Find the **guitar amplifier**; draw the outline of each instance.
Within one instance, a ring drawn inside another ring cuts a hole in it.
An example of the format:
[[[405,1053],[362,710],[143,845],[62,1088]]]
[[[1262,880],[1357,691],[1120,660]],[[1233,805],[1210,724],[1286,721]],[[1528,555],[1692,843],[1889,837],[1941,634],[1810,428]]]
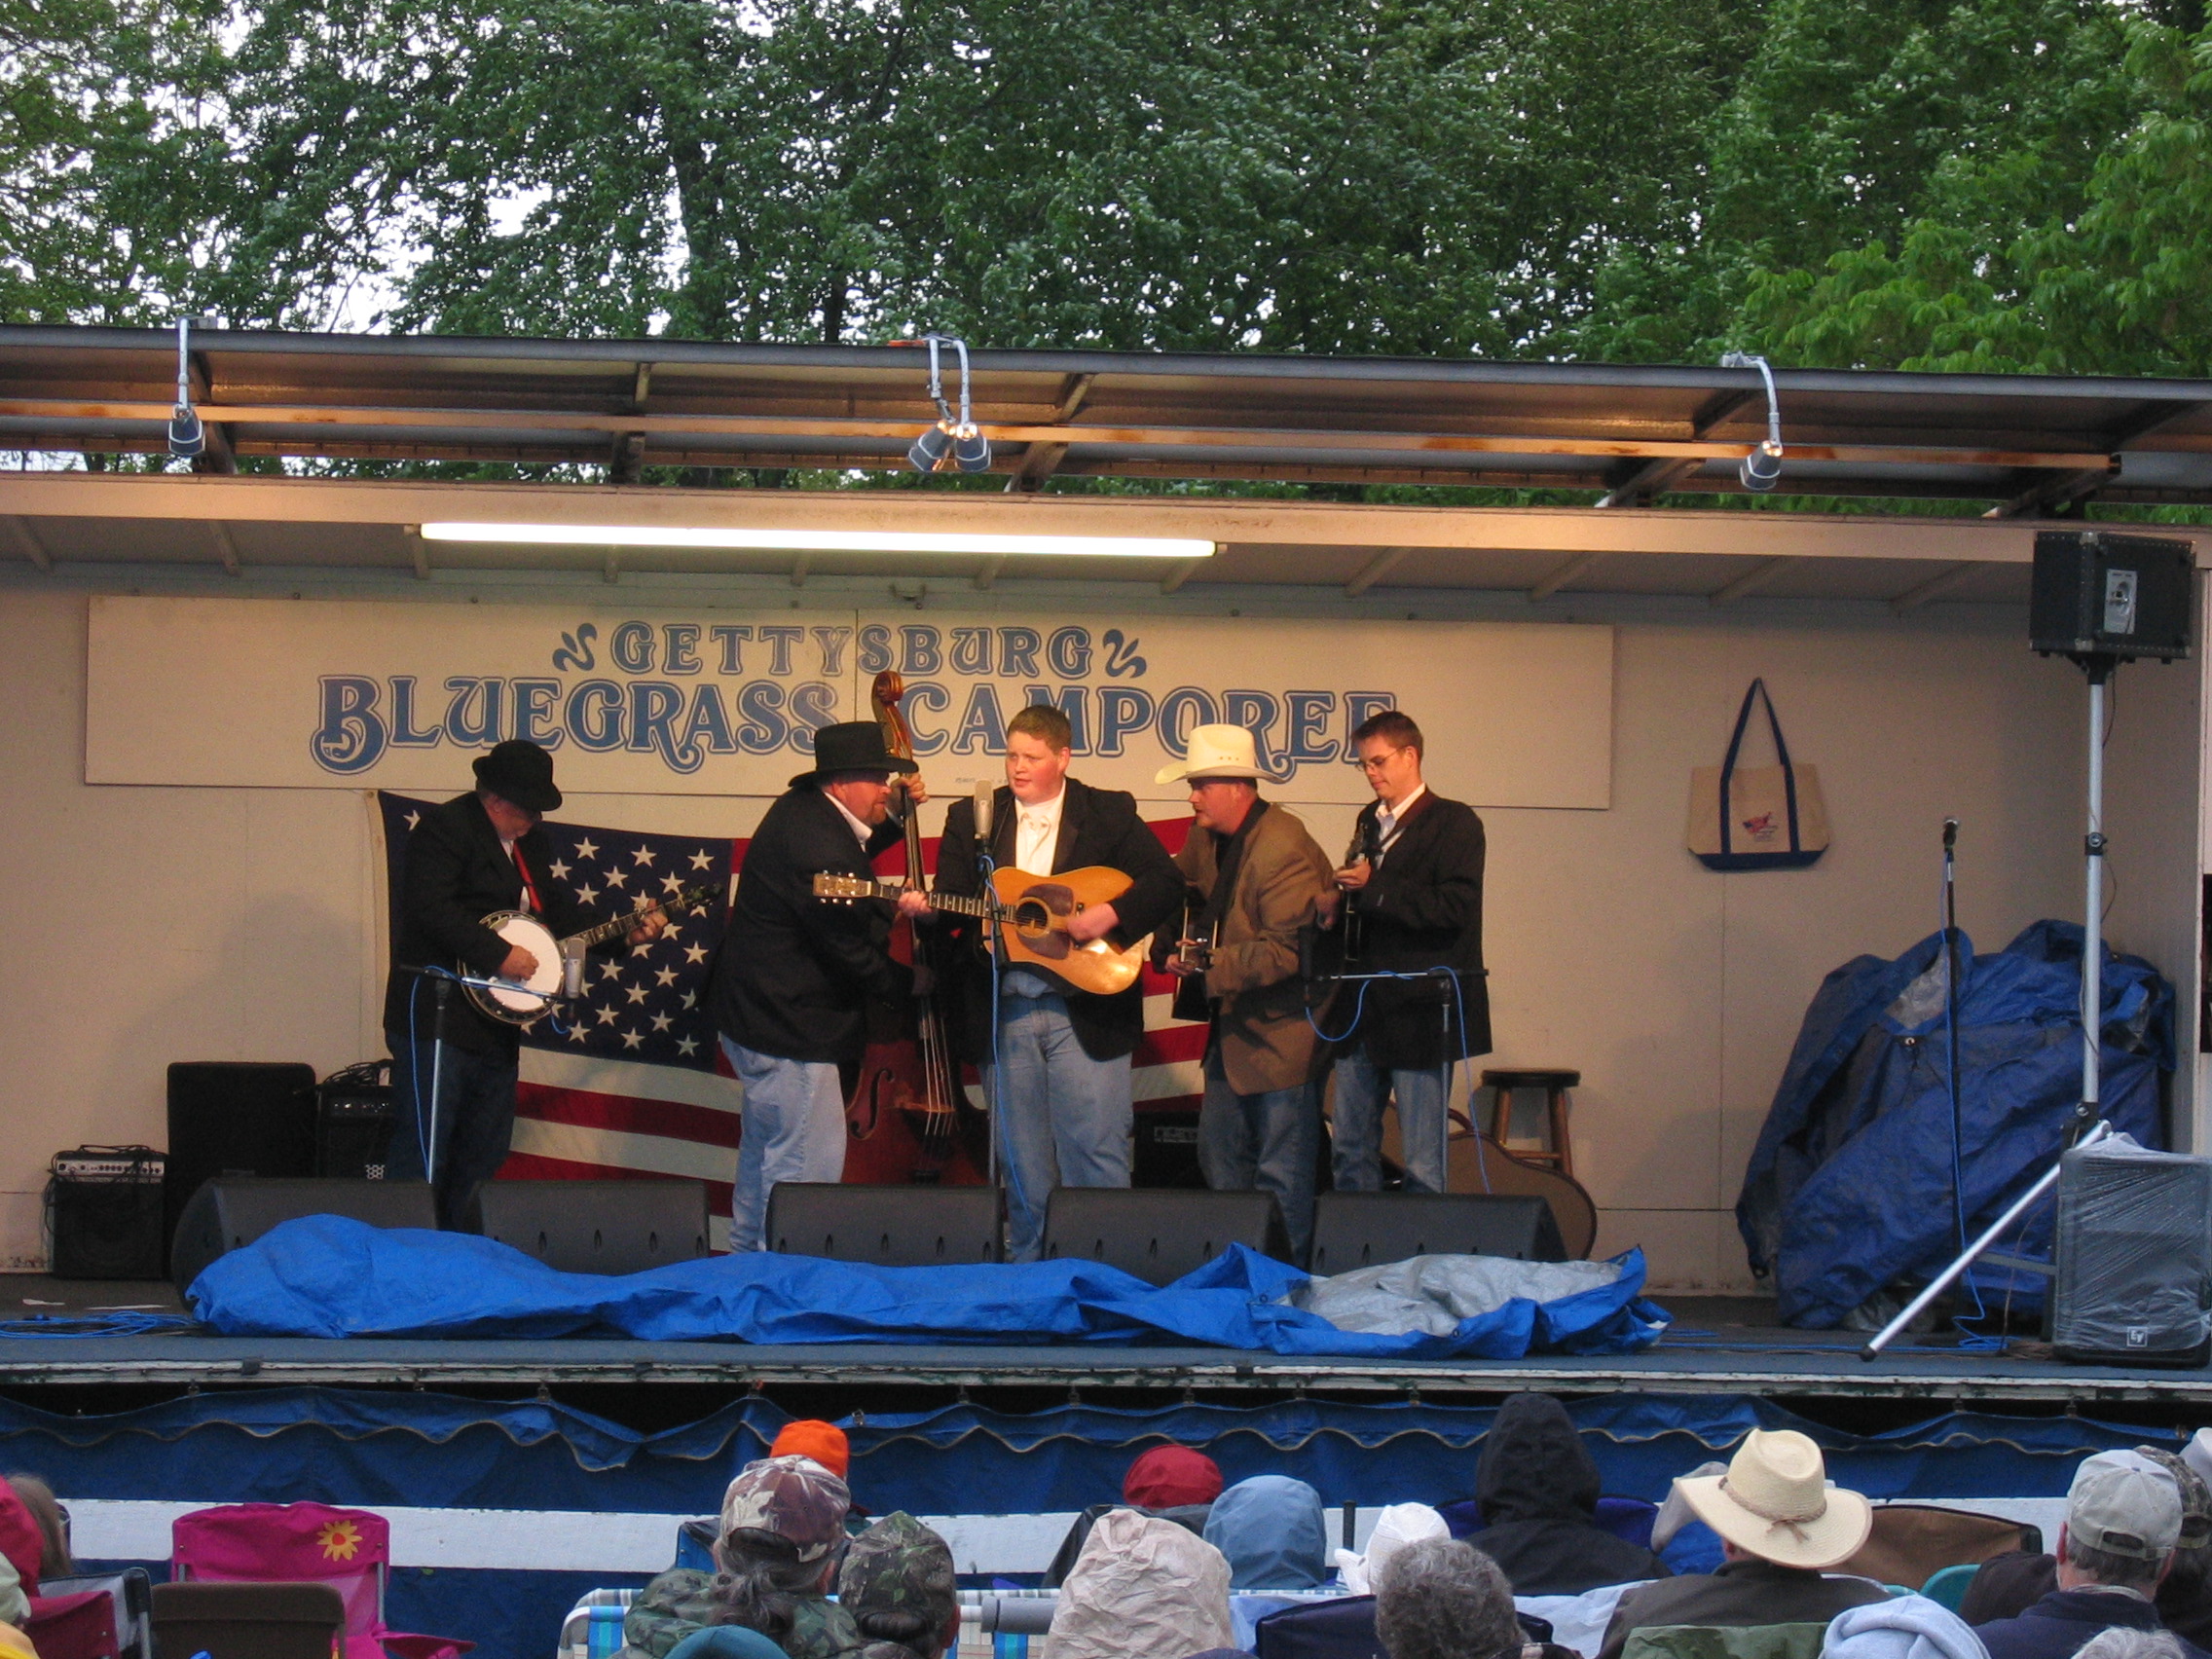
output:
[[[388,1062],[366,1062],[331,1075],[316,1087],[313,1175],[318,1178],[382,1180],[386,1174],[386,1162],[395,1111],[388,1080]]]
[[[57,1154],[51,1161],[46,1196],[52,1275],[58,1278],[108,1280],[154,1280],[163,1277],[165,1154],[143,1146],[88,1146]]]

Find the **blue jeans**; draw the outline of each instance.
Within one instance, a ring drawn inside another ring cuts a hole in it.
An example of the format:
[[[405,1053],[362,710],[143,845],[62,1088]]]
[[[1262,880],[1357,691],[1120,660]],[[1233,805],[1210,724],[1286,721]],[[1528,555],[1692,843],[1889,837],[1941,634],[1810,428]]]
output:
[[[425,1034],[412,1045],[403,1034],[386,1033],[392,1057],[393,1136],[387,1154],[387,1180],[420,1182],[426,1180],[426,1148],[436,1168],[435,1200],[441,1227],[461,1226],[469,1197],[478,1184],[493,1179],[508,1155],[515,1114],[518,1061],[509,1051],[488,1053],[448,1043],[439,1068],[434,1045]],[[434,1112],[428,1111],[434,1075],[437,1081]]]
[[[733,1201],[730,1248],[734,1253],[763,1248],[769,1193],[780,1182],[839,1182],[843,1178],[847,1135],[843,1092],[835,1063],[800,1061],[753,1051],[722,1037],[721,1047],[743,1088],[742,1127]]]
[[[1399,1118],[1405,1192],[1439,1193],[1446,1191],[1445,1127],[1447,1071],[1443,1068],[1382,1070],[1360,1049],[1339,1056],[1335,1065],[1336,1089],[1332,1128],[1334,1186],[1341,1191],[1375,1192],[1381,1189],[1381,1125],[1385,1097],[1394,1096]]]
[[[1319,1137],[1319,1092],[1317,1083],[1250,1094],[1235,1093],[1227,1079],[1217,1045],[1207,1051],[1199,1125],[1199,1160],[1208,1187],[1216,1191],[1263,1191],[1275,1196],[1281,1208],[1293,1262],[1303,1264],[1308,1257],[1312,1230],[1315,1163]]]
[[[1132,1180],[1133,1081],[1128,1056],[1097,1060],[1085,1051],[1068,1016],[1064,997],[1048,990],[1020,995],[1022,986],[1043,984],[1029,975],[1009,974],[1003,980],[999,1005],[998,1055],[1005,1077],[1002,1112],[991,1067],[983,1067],[982,1084],[999,1124],[1008,1197],[1010,1261],[1034,1261],[1041,1255],[1047,1205],[1053,1187],[1127,1188]]]

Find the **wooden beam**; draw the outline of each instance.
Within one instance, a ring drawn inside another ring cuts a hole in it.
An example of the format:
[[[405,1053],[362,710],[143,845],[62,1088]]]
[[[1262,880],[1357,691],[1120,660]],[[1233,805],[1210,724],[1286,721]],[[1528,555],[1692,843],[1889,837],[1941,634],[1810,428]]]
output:
[[[1203,559],[1195,558],[1176,562],[1162,577],[1160,583],[1160,592],[1164,595],[1171,595],[1179,591],[1192,575],[1207,562]]]
[[[1640,464],[1620,483],[1616,485],[1594,504],[1601,509],[1648,505],[1652,498],[1700,467],[1704,462],[1693,461],[1648,461]]]
[[[1032,493],[1058,467],[1071,447],[1064,443],[1036,442],[1030,445],[1006,487],[1010,493]],[[1071,422],[1085,404],[1096,378],[1095,374],[1078,374],[1065,377],[1053,420],[1057,423]]]
[[[794,560],[789,578],[792,586],[799,589],[805,585],[810,572],[813,557],[812,553],[800,553]]]
[[[204,521],[226,573],[233,577],[242,576],[242,568],[234,539],[226,524],[222,520],[211,519]]]
[[[54,567],[52,558],[27,521],[21,515],[6,515],[5,520],[10,539],[19,554],[41,571],[51,572]]]
[[[427,541],[422,536],[419,525],[402,526],[404,537],[409,547],[414,575],[419,581],[428,581],[431,575],[431,566]]]
[[[1903,615],[1965,585],[1988,567],[1979,562],[1962,562],[1920,582],[1896,596],[1889,602],[1894,614]]]
[[[1731,581],[1710,596],[1710,603],[1715,606],[1727,604],[1751,593],[1764,586],[1790,565],[1791,560],[1786,557],[1776,557],[1768,560]]]
[[[1360,597],[1400,563],[1413,549],[1402,546],[1385,548],[1374,556],[1344,586],[1345,597],[1354,599]]]
[[[608,585],[613,585],[619,582],[621,574],[621,553],[619,548],[609,546],[606,551],[602,573],[604,582]]]
[[[216,475],[236,475],[238,468],[233,437],[228,424],[203,420],[204,446],[201,454],[190,461],[188,469],[196,474]],[[196,407],[214,401],[214,392],[203,355],[196,351],[188,354],[188,382]]]
[[[1007,563],[1007,557],[1000,555],[985,560],[977,571],[973,579],[976,589],[989,591]]]
[[[1528,597],[1531,604],[1547,599],[1596,567],[1606,556],[1604,552],[1593,551],[1579,554],[1562,563],[1530,588]]]
[[[2120,476],[2123,461],[2119,454],[2113,454],[2105,466],[2042,481],[2004,503],[1988,510],[1983,516],[1989,518],[2043,517],[2091,496]]]

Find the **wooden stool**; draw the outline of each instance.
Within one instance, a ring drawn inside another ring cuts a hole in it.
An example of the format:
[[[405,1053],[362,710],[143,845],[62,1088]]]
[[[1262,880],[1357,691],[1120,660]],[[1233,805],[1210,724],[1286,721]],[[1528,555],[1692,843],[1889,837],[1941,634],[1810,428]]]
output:
[[[1527,1162],[1551,1165],[1565,1175],[1572,1175],[1571,1148],[1567,1124],[1567,1091],[1579,1086],[1580,1072],[1564,1069],[1483,1070],[1481,1084],[1495,1090],[1490,1137]],[[1510,1149],[1511,1104],[1516,1089],[1541,1089],[1546,1097],[1546,1147],[1534,1150]]]

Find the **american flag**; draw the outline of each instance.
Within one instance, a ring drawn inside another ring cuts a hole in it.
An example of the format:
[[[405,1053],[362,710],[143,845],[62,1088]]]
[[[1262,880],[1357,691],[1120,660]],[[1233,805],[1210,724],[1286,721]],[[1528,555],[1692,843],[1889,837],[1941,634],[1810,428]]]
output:
[[[661,940],[590,958],[583,1000],[566,1021],[539,1020],[523,1029],[516,1126],[503,1177],[525,1179],[689,1178],[708,1184],[716,1247],[725,1246],[743,1100],[705,1011],[707,968],[726,916],[726,903],[676,917]],[[552,873],[600,916],[615,916],[682,888],[703,883],[725,895],[747,841],[666,835],[546,820],[554,856]],[[1171,1017],[1172,982],[1146,970],[1144,1038],[1132,1060],[1138,1112],[1196,1112],[1205,1028]],[[847,1181],[897,1182],[905,1179],[918,1150],[903,1120],[893,1114],[869,1138],[848,1143]],[[397,903],[407,835],[429,801],[379,792],[389,904]],[[1180,846],[1189,819],[1152,826],[1171,851]],[[981,1178],[963,1160],[944,1172],[948,1182]],[[903,868],[896,849],[881,864],[894,879]],[[924,841],[924,866],[934,872],[937,841]],[[970,1073],[971,1099],[982,1104]]]

